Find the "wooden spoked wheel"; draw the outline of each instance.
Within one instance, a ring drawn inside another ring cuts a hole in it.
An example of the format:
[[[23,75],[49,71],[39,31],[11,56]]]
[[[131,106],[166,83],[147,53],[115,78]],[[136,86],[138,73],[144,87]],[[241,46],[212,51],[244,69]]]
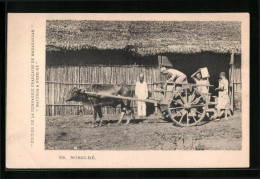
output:
[[[195,88],[193,87],[183,87],[179,89],[178,88],[175,92],[174,90],[172,96],[169,100],[168,105],[168,112],[169,116],[173,122],[177,125],[182,126],[193,126],[199,123],[205,116],[207,108],[207,102],[205,96]]]

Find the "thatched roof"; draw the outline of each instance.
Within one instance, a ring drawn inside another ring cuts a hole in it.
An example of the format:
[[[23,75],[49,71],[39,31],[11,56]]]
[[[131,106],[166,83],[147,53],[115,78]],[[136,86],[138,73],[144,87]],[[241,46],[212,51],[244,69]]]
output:
[[[47,40],[47,50],[57,50],[61,49],[72,50],[77,50],[94,48],[101,49],[125,49],[137,54],[142,55],[160,54],[169,52],[178,53],[195,53],[203,51],[210,51],[220,53],[230,53],[233,49],[236,53],[240,53],[241,49],[241,26],[240,22],[201,22],[165,21],[82,21],[60,20],[53,20],[51,21],[47,21],[47,30],[46,34]]]

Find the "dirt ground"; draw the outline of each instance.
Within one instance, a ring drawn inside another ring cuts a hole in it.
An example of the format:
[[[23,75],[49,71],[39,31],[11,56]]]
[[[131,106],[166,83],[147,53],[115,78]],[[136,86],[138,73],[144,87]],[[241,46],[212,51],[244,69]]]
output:
[[[48,150],[241,150],[241,139],[242,135],[241,124],[241,113],[236,113],[228,120],[222,120],[218,122],[214,121],[204,120],[200,125],[192,127],[178,127],[169,122],[150,116],[150,118],[145,120],[134,120],[128,125],[123,125],[116,126],[115,123],[119,116],[104,116],[104,126],[101,127],[91,128],[91,122],[92,116],[68,116],[46,117],[46,129],[45,148]]]

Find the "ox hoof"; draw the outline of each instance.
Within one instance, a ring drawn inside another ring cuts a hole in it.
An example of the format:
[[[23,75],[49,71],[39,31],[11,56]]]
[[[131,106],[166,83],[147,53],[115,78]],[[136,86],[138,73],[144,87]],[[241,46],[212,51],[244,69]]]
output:
[[[212,121],[216,119],[216,116],[211,116],[210,119]]]
[[[91,128],[95,128],[96,126],[95,125],[91,125]]]
[[[128,122],[124,124],[125,126],[129,125],[129,122]]]

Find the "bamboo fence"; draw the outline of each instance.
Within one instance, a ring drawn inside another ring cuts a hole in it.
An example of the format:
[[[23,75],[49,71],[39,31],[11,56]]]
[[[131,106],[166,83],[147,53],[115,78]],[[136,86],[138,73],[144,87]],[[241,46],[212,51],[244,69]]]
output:
[[[75,67],[67,66],[62,66],[58,67],[50,67],[46,68],[45,98],[46,104],[46,116],[63,115],[91,114],[92,112],[90,107],[83,109],[83,107],[80,103],[71,101],[72,102],[67,102],[64,100],[65,96],[71,88],[75,86],[79,88],[86,89],[89,85],[94,84],[116,84],[125,83],[132,86],[134,88],[136,80],[139,74],[143,73],[146,81],[148,85],[149,91],[155,90],[156,86],[152,83],[160,80],[160,74],[157,66],[91,66],[73,66]],[[104,114],[114,114],[120,113],[120,108],[104,107],[102,110]],[[136,108],[136,102],[133,102],[133,107]]]
[[[234,106],[235,110],[241,111],[242,104],[241,103],[242,99],[241,101],[241,92],[242,88],[241,77],[241,69],[239,68],[235,68],[234,71],[234,83],[233,81],[234,85],[233,83],[234,87]]]
[[[139,74],[142,73],[145,75],[145,81],[147,82],[149,91],[157,90],[157,86],[153,82],[164,80],[159,71],[157,66],[126,66],[121,65],[119,66],[70,66],[48,67],[46,68],[45,91],[46,116],[65,115],[83,115],[92,114],[92,110],[91,107],[87,107],[84,109],[81,103],[75,102],[74,101],[68,102],[64,101],[65,96],[71,88],[75,87],[86,89],[89,85],[94,84],[116,84],[125,83],[134,87]],[[238,68],[234,70],[234,104],[236,110],[241,110],[241,70]],[[102,110],[103,114],[120,114],[120,107],[115,108],[109,107],[103,107]],[[136,102],[131,102],[136,112]],[[151,95],[156,98],[157,93],[152,93]]]

